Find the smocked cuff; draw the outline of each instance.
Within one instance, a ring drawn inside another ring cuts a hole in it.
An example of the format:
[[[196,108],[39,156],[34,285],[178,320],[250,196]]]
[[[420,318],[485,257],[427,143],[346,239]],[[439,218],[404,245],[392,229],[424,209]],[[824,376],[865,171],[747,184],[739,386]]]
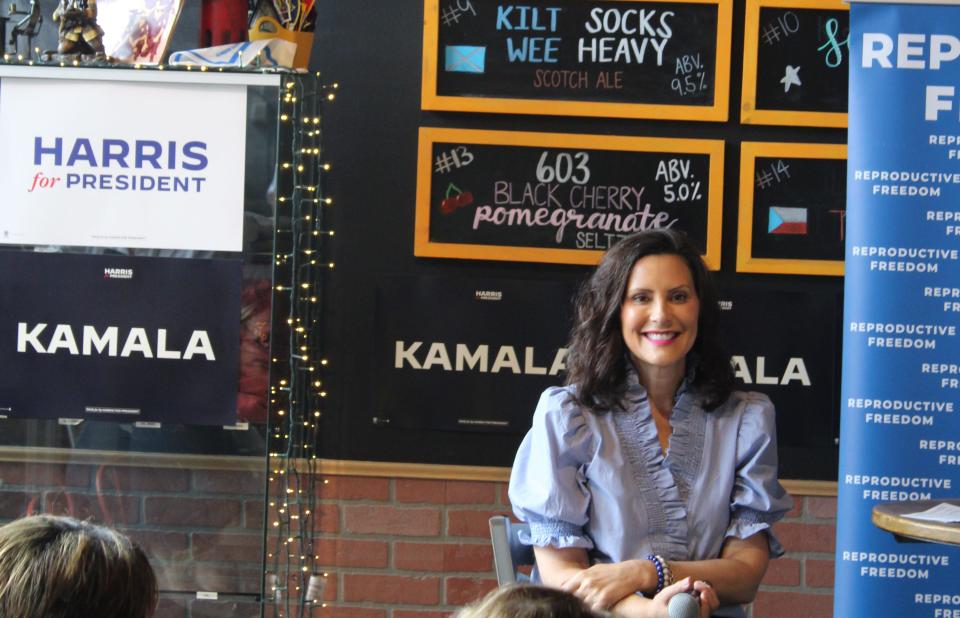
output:
[[[521,531],[518,535],[519,540],[524,544],[542,547],[552,547],[560,549],[567,548],[581,548],[590,549],[594,547],[592,540],[583,533],[582,527],[559,521],[546,521],[542,522],[529,522],[530,534]]]
[[[746,509],[736,511],[731,519],[727,530],[726,537],[733,537],[741,539],[745,539],[762,531],[766,531],[768,539],[770,558],[778,558],[786,552],[772,530],[772,524],[781,518],[779,514],[774,515]]]

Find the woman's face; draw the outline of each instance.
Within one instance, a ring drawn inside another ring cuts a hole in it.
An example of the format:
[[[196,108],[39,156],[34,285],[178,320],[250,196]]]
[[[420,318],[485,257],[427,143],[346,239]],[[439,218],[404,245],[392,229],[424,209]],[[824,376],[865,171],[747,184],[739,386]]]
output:
[[[678,255],[662,254],[646,256],[635,263],[630,273],[621,307],[621,326],[622,336],[634,364],[642,378],[662,371],[678,372],[681,377],[685,369],[685,357],[692,348],[697,336],[700,305],[691,273],[684,260]]]

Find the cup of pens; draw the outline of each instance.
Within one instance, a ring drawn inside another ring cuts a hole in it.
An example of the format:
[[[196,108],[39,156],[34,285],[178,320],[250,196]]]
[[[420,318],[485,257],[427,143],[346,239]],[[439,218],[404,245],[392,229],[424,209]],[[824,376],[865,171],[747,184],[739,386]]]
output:
[[[313,43],[316,14],[315,0],[257,0],[253,9],[249,33],[250,41],[274,38],[278,38],[296,44],[296,49],[292,69],[307,69]]]

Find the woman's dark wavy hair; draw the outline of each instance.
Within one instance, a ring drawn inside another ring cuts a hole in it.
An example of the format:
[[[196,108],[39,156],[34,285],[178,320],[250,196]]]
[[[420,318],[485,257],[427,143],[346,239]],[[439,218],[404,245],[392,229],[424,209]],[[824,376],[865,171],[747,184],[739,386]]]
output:
[[[676,255],[682,258],[689,268],[700,304],[698,334],[687,360],[694,365],[695,375],[692,385],[704,399],[703,404],[706,410],[715,409],[729,397],[733,387],[733,374],[728,357],[723,351],[718,340],[718,324],[719,312],[716,289],[697,248],[684,234],[668,229],[660,229],[641,232],[625,237],[609,249],[591,276],[581,287],[575,300],[575,322],[568,347],[566,384],[577,386],[572,397],[582,406],[596,414],[623,409],[622,399],[625,392],[628,360],[621,331],[620,312],[630,273],[636,261],[650,255]]]

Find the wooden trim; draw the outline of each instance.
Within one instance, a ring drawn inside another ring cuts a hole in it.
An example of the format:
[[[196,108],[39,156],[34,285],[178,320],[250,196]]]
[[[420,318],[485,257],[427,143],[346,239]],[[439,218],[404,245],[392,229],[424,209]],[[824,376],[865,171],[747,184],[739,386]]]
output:
[[[242,470],[253,472],[264,470],[265,464],[263,457],[168,454],[56,448],[0,446],[0,461],[48,464],[106,465],[219,470]],[[325,475],[500,482],[509,482],[511,468],[505,467],[453,465],[319,459],[313,465],[315,473]],[[802,480],[785,480],[781,482],[792,495],[837,496],[837,482]],[[297,460],[297,467],[300,472],[307,472],[310,466],[307,460]]]
[[[849,7],[837,0],[747,0],[745,15],[745,29],[743,50],[742,89],[740,123],[747,124],[804,126],[847,128],[848,116],[846,112],[822,112],[791,110],[769,110],[756,108],[756,92],[759,46],[759,23],[760,9],[765,7],[782,8],[838,10],[848,11]]]
[[[243,470],[252,472],[265,470],[265,457],[199,455],[160,453],[126,452],[61,448],[4,446],[0,448],[0,461],[49,464],[60,464],[134,466],[161,468],[180,468],[218,470]]]
[[[452,143],[564,149],[580,149],[629,153],[659,153],[705,155],[709,161],[706,213],[707,223],[704,260],[710,270],[719,270],[721,266],[724,146],[723,140],[679,138],[663,138],[585,134],[549,133],[518,131],[500,131],[422,127],[419,131],[415,224],[414,256],[421,257],[596,265],[605,251],[539,247],[521,247],[502,244],[488,245],[438,242],[430,240],[433,161],[433,144],[438,143]]]
[[[639,118],[727,122],[729,114],[729,89],[731,56],[732,0],[624,0],[636,2],[676,2],[694,4],[711,4],[717,6],[717,38],[715,44],[715,61],[714,100],[712,105],[689,105],[569,100],[488,97],[484,96],[438,95],[437,90],[439,67],[438,60],[440,0],[424,0],[424,27],[423,32],[421,106],[422,110],[597,117]]]
[[[509,481],[510,467],[491,467],[383,462],[332,460],[321,459],[316,469],[321,474],[352,476],[368,476],[402,478],[419,478],[424,479],[505,482]],[[837,483],[833,481],[795,480],[783,480],[782,485],[794,496],[837,496]]]
[[[754,180],[756,159],[760,157],[806,158],[815,159],[847,159],[847,148],[846,144],[808,143],[741,142],[741,151],[736,272],[830,276],[844,276],[845,264],[843,260],[824,260],[759,258],[753,256],[753,229],[755,186]]]
[[[836,481],[795,480],[781,480],[782,484],[792,496],[837,496],[838,490],[838,485]]]
[[[428,464],[363,461],[331,460],[321,459],[317,468],[319,473],[332,475],[430,479],[505,482],[509,480],[510,468],[505,467]]]

